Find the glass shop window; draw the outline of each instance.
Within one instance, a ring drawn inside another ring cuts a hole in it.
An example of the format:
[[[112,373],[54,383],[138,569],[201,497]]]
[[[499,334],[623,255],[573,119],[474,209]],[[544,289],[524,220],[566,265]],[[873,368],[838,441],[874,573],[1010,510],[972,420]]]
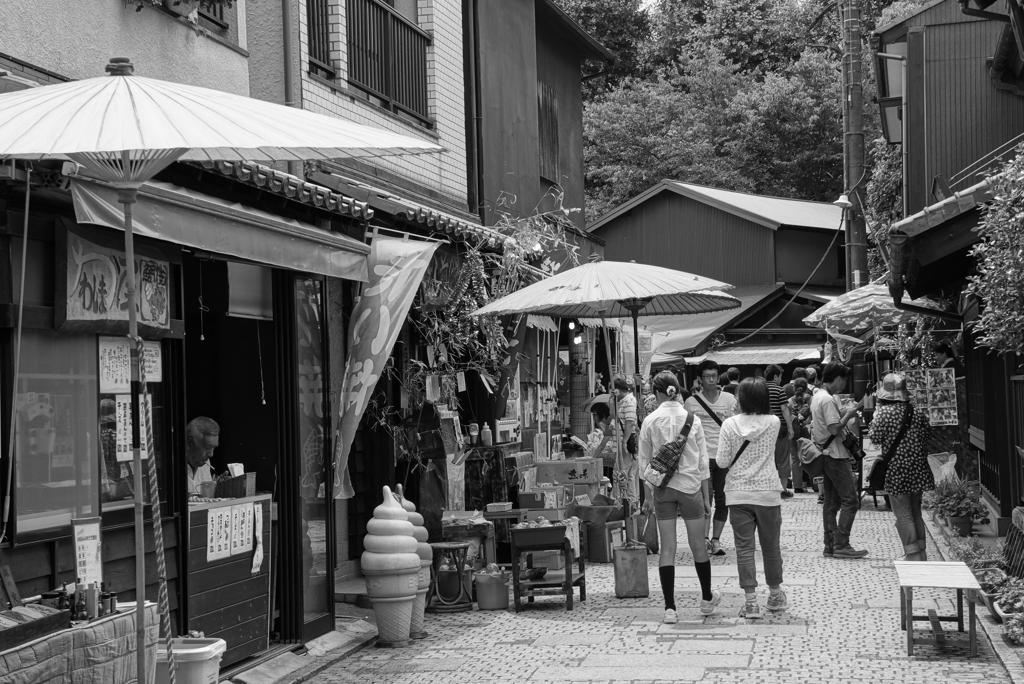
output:
[[[99,468],[99,492],[103,510],[108,511],[131,507],[135,502],[133,463],[131,439],[130,351],[126,337],[100,336],[96,342],[99,362],[98,400]],[[143,377],[148,394],[148,403],[139,398],[140,440],[142,457],[145,462],[154,453],[158,463],[162,463],[165,417],[162,351],[159,342],[145,341]],[[149,502],[148,465],[143,463],[143,501]],[[161,499],[166,501],[167,483],[161,480]]]
[[[20,374],[15,394],[14,447],[15,488],[14,499],[18,533],[23,533],[70,525],[71,518],[97,515],[98,503],[96,469],[100,439],[97,428],[97,356],[94,336],[61,336],[49,331],[25,330],[22,335]]]

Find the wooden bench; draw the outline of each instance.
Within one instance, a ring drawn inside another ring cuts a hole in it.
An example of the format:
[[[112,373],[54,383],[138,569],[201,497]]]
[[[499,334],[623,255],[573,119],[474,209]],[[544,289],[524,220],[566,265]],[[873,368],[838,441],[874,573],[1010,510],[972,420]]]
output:
[[[957,623],[959,632],[964,632],[964,591],[968,592],[968,607],[969,643],[971,656],[977,656],[977,638],[974,593],[981,590],[977,580],[966,564],[962,562],[895,561],[894,565],[897,575],[900,592],[900,606],[901,626],[906,632],[907,654],[913,656],[913,622],[935,620]],[[955,589],[957,598],[957,614],[953,616],[913,616],[913,591],[917,587]]]

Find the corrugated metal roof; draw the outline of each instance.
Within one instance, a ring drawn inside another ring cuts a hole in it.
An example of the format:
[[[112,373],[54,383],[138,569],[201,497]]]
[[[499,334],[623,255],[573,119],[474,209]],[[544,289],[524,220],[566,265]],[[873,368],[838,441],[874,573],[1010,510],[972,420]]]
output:
[[[673,181],[668,183],[683,190],[694,199],[703,199],[723,210],[733,213],[776,229],[782,225],[837,230],[842,228],[842,209],[830,203],[800,200],[750,194]]]
[[[668,190],[774,230],[782,226],[802,227],[835,231],[842,229],[842,210],[830,203],[750,194],[670,180],[664,180],[653,187],[622,204],[600,218],[587,228],[591,232],[600,228],[615,218],[625,213],[659,193]]]

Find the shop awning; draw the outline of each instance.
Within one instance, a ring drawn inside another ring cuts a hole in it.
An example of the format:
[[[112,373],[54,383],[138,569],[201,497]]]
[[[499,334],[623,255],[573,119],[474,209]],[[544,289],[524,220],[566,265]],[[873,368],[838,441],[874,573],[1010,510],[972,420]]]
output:
[[[784,286],[781,283],[767,286],[739,286],[728,292],[741,301],[740,307],[724,311],[684,316],[667,316],[645,317],[640,319],[640,328],[653,333],[652,344],[655,353],[655,362],[681,358],[681,354],[690,351],[702,344],[711,336],[728,327],[748,314],[751,309],[776,294]]]
[[[202,250],[286,269],[360,281],[368,280],[367,263],[369,247],[360,241],[307,224],[167,183],[151,182],[143,185],[133,208],[133,230],[140,235]],[[77,222],[123,229],[123,206],[117,203],[117,191],[107,185],[80,179],[72,179],[71,188]]]
[[[729,366],[750,365],[786,364],[795,361],[805,361],[809,362],[820,361],[821,353],[819,348],[799,345],[780,345],[778,346],[741,346],[712,351],[700,356],[685,358],[686,363],[692,365],[698,364],[705,359],[710,359],[721,365]]]

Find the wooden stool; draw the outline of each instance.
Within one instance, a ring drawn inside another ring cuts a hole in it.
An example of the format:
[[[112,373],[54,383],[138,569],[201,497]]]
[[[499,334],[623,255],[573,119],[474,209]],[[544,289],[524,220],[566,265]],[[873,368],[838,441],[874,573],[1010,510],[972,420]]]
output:
[[[908,655],[913,655],[913,621],[930,621],[930,616],[913,616],[913,589],[917,587],[957,589],[957,614],[953,616],[937,616],[937,621],[956,622],[960,632],[964,632],[964,612],[963,607],[964,591],[968,592],[969,642],[971,656],[977,656],[977,641],[974,593],[981,590],[976,578],[965,563],[961,562],[895,561],[894,565],[897,575],[900,592],[901,629],[906,629],[907,651]]]

